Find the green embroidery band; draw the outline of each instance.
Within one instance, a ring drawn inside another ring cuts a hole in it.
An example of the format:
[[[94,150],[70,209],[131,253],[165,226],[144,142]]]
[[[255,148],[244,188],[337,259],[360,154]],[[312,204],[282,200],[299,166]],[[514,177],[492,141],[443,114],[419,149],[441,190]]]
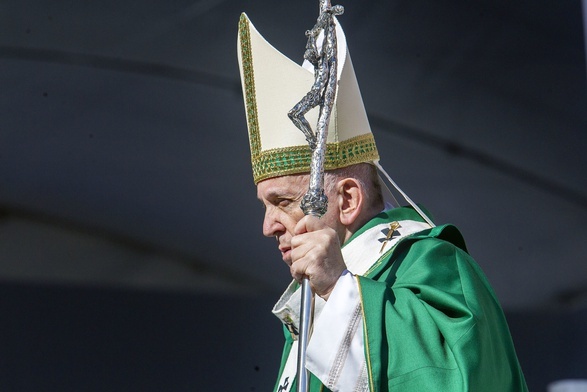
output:
[[[252,158],[253,172],[255,184],[265,179],[279,176],[303,173],[309,172],[311,157],[311,152],[308,146],[304,145],[275,149],[264,151]],[[342,142],[328,144],[325,156],[325,170],[330,170],[379,159],[378,153],[373,135],[369,133],[352,138]]]

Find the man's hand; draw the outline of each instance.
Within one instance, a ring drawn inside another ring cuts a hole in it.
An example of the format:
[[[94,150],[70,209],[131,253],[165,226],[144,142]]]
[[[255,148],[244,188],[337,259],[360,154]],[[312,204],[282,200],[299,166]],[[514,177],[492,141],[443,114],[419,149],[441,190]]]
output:
[[[319,218],[308,215],[301,219],[297,224],[294,230],[294,236],[291,241],[292,249],[291,253],[292,263],[290,270],[292,277],[299,282],[306,276],[310,279],[311,287],[316,294],[327,300],[335,285],[342,273],[346,268],[341,251],[341,246],[336,231],[328,226]]]

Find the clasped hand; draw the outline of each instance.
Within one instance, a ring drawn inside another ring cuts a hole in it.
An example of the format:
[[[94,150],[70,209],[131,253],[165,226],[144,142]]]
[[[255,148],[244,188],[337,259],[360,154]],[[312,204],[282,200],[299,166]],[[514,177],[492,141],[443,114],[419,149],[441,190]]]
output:
[[[336,231],[327,225],[322,219],[309,215],[301,219],[296,225],[291,243],[292,250],[291,254],[292,262],[290,269],[292,277],[299,282],[305,277],[309,278],[312,290],[323,299],[327,300],[342,273],[346,268],[342,255],[340,242]]]

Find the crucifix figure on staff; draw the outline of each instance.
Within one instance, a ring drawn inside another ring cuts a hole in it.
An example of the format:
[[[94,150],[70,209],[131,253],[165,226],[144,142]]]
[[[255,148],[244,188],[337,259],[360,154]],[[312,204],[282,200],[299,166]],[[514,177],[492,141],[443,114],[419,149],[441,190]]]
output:
[[[395,184],[379,163],[379,154],[365,111],[343,30],[335,16],[343,10],[321,0],[319,16],[315,28],[307,32],[306,61],[300,66],[276,50],[258,33],[245,13],[240,17],[238,38],[238,56],[245,104],[254,181],[257,187],[257,197],[264,206],[263,235],[276,239],[282,259],[294,277],[272,311],[284,326],[285,346],[274,391],[379,391],[522,392],[527,390],[502,310],[484,274],[467,251],[463,238],[456,227],[448,224],[438,225]],[[306,305],[314,291],[314,315],[311,336],[307,336]],[[399,206],[382,180],[380,172],[407,202],[406,208]],[[313,206],[313,200],[328,200],[324,205]]]
[[[342,14],[344,10],[342,6],[331,7],[328,1],[321,1],[319,17],[314,27],[306,32],[308,40],[304,57],[314,68],[314,82],[309,92],[289,111],[288,115],[291,120],[304,134],[312,151],[316,151],[317,136],[327,128],[333,101],[336,93],[337,76],[336,71],[336,39],[335,22],[333,16]],[[321,110],[317,126],[317,130],[315,134],[304,116],[308,111],[320,105]],[[321,45],[318,44],[318,39],[322,32],[322,39]]]

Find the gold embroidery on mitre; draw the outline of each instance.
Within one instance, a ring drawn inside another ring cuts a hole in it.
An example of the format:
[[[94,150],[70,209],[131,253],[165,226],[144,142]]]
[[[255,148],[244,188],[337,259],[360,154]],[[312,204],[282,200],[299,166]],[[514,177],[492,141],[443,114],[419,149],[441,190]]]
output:
[[[245,94],[246,108],[246,114],[248,125],[251,154],[252,161],[258,156],[261,149],[261,144],[258,126],[258,120],[255,85],[254,78],[253,62],[251,49],[249,21],[244,13],[240,16],[239,27],[240,43]]]

